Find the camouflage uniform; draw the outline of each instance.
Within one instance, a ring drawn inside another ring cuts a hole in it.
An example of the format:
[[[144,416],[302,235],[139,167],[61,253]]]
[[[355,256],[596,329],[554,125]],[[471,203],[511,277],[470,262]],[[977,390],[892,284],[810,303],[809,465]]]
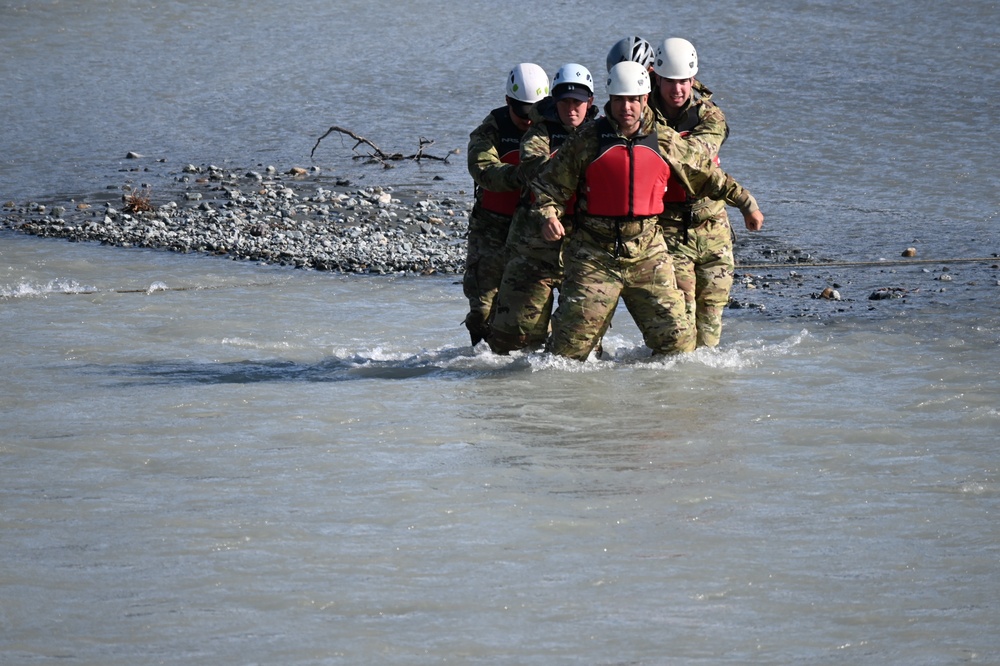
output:
[[[484,198],[490,193],[519,193],[524,184],[519,165],[505,162],[500,159],[512,150],[517,152],[522,132],[514,140],[509,126],[513,122],[504,118],[507,106],[493,110],[470,135],[468,147],[468,169],[475,183],[475,202],[469,218],[467,253],[463,283],[463,291],[469,303],[469,310],[464,323],[469,331],[473,346],[488,335],[487,323],[494,297],[500,284],[506,260],[504,248],[511,223],[511,215],[488,210],[484,205]]]
[[[588,214],[586,171],[600,149],[599,123],[589,123],[565,143],[531,184],[542,217],[561,216],[564,203],[575,193],[579,193],[575,227],[564,250],[565,272],[549,348],[550,352],[585,361],[605,331],[620,297],[655,355],[694,350],[696,335],[686,315],[683,294],[677,289],[672,262],[655,215],[643,218],[617,218],[599,217]],[[686,191],[720,198],[749,211],[757,210],[752,195],[712,163],[708,153],[695,142],[685,141],[650,109],[644,108],[640,130],[634,139],[656,133],[659,152]],[[607,106],[606,113],[613,128],[618,129]]]
[[[508,259],[494,304],[487,342],[495,353],[504,354],[520,349],[543,346],[548,335],[555,290],[559,286],[562,276],[562,241],[547,242],[541,235],[542,220],[532,207],[529,197],[525,196],[514,214],[506,244]],[[532,107],[530,114],[532,125],[522,139],[520,147],[520,168],[527,181],[535,176],[567,137],[576,132],[577,128],[563,126],[559,118],[555,100],[549,96]],[[593,118],[597,110],[591,106],[587,118]]]
[[[734,274],[733,233],[724,202],[707,197],[689,198],[685,201],[667,201],[659,222],[672,257],[678,286],[684,292],[688,315],[697,331],[697,345],[714,347],[720,343],[723,310],[728,303]],[[695,140],[715,158],[730,133],[722,110],[711,101],[712,92],[695,80],[691,97],[675,118],[669,118],[657,87],[650,97],[650,104],[667,124],[690,140]]]

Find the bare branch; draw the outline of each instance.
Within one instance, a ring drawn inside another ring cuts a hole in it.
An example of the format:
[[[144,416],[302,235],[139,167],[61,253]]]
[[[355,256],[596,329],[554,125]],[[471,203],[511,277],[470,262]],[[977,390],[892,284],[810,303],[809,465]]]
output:
[[[414,154],[406,156],[400,153],[387,154],[374,143],[368,139],[340,126],[331,126],[323,135],[318,138],[310,153],[310,157],[313,158],[316,150],[323,139],[335,132],[346,135],[357,141],[352,148],[353,152],[358,152],[358,146],[367,145],[373,152],[355,155],[354,159],[366,158],[370,163],[379,163],[385,168],[393,168],[388,162],[392,161],[409,160],[421,161],[422,159],[437,160],[447,163],[448,157],[457,151],[453,151],[443,158],[432,155],[425,154],[424,150],[434,144],[434,141],[420,136],[418,151]]]

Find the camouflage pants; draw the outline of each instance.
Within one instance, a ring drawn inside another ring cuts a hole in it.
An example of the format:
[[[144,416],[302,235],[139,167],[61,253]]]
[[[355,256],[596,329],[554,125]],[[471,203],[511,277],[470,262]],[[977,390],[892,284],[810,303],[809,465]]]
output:
[[[637,324],[646,344],[656,355],[692,351],[695,346],[694,332],[686,316],[683,296],[676,285],[672,261],[657,225],[649,224],[649,230],[623,244],[615,257],[616,244],[604,236],[595,236],[586,229],[578,229],[571,237],[564,250],[565,272],[557,309],[553,317],[553,329],[549,347],[550,352],[579,360],[586,360],[606,330],[620,298]]]
[[[734,263],[732,230],[725,209],[699,226],[688,230],[686,239],[683,228],[661,218],[661,225],[669,251],[672,256],[678,286],[684,293],[688,316],[697,333],[697,346],[716,347],[720,342],[723,312],[728,303],[734,275]]]
[[[463,292],[469,303],[469,310],[464,323],[469,331],[473,346],[486,337],[488,332],[487,325],[494,299],[502,279],[506,258],[505,245],[510,225],[510,218],[474,208],[470,216],[466,259],[463,280]]]
[[[562,241],[548,242],[541,237],[541,221],[521,207],[513,218],[507,241],[507,253],[508,259],[496,297],[490,322],[488,342],[494,352],[500,354],[527,348],[542,348],[548,336],[551,314],[555,298],[554,291],[558,288],[562,278],[561,251]]]

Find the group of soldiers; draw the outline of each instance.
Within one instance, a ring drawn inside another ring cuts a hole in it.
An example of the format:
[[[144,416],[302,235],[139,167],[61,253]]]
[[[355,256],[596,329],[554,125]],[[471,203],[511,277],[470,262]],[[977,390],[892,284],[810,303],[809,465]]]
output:
[[[485,340],[494,353],[542,349],[580,361],[598,353],[620,299],[625,305],[654,355],[675,354],[718,345],[734,272],[733,237],[725,206],[738,207],[748,230],[760,230],[764,219],[753,196],[719,167],[718,153],[729,132],[723,111],[711,101],[712,93],[696,79],[698,60],[694,45],[682,38],[667,38],[655,48],[641,37],[626,37],[613,46],[607,55],[607,101],[601,114],[594,102],[595,84],[588,68],[573,62],[560,67],[551,81],[539,65],[521,62],[507,76],[505,105],[493,110],[469,136],[468,166],[477,188],[470,218],[463,290],[470,304],[465,321],[473,347]]]

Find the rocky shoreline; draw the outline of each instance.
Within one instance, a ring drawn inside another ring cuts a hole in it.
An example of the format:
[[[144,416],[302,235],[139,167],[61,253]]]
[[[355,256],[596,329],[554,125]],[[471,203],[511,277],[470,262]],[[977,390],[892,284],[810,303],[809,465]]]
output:
[[[282,173],[272,166],[258,170],[232,170],[210,165],[187,165],[171,177],[170,185],[115,187],[111,193],[62,202],[3,203],[0,227],[42,237],[57,237],[75,241],[93,241],[108,245],[206,253],[257,262],[348,273],[387,274],[457,274],[463,271],[470,202],[448,197],[432,198],[413,193],[400,200],[390,187],[354,188],[349,182],[322,177],[318,169],[293,168]]]
[[[318,168],[259,166],[255,169],[194,165],[168,167],[162,159],[152,162],[133,152],[126,157],[139,166],[121,169],[123,185],[108,185],[104,191],[65,199],[43,199],[21,203],[10,201],[0,204],[0,227],[31,235],[116,246],[203,253],[268,264],[353,274],[461,274],[464,270],[469,215],[472,207],[472,193],[428,193],[412,187],[404,191],[385,185],[358,187],[347,179],[326,174]],[[778,249],[767,234],[742,235],[736,246],[740,262],[800,265],[816,261],[811,255],[795,248]]]
[[[204,253],[238,260],[350,274],[391,275],[462,275],[472,195],[430,195],[413,188],[402,192],[386,186],[357,187],[348,180],[323,174],[320,169],[260,167],[256,170],[187,165],[170,171],[151,166],[125,169],[125,185],[108,185],[106,191],[68,199],[0,204],[0,229],[79,242],[90,241],[113,246]],[[729,308],[748,308],[775,314],[812,317],[874,310],[877,301],[905,304],[946,298],[951,283],[968,297],[1000,285],[1000,264],[992,260],[950,268],[947,263],[909,258],[894,262],[834,262],[782,244],[779,237],[763,232],[737,235],[737,277]]]

